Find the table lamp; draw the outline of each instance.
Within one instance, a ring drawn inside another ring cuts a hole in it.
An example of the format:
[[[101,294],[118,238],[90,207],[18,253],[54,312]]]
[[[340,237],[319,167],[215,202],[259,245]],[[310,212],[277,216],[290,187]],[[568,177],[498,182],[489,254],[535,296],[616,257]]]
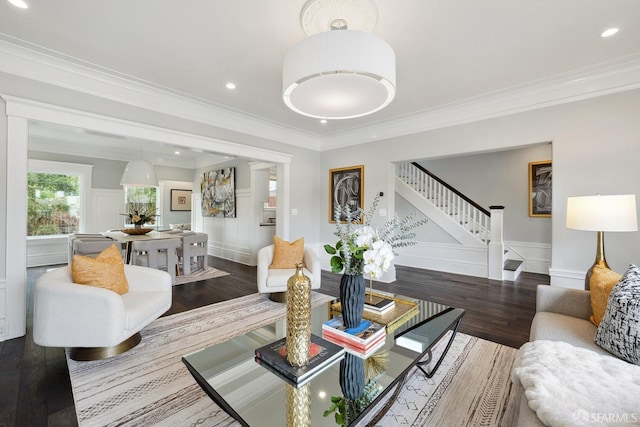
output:
[[[585,289],[589,290],[593,271],[596,266],[610,269],[605,259],[604,240],[604,232],[625,232],[638,231],[635,195],[598,195],[594,196],[567,197],[567,214],[566,227],[571,229],[597,232],[597,245],[595,262],[588,271],[585,278]]]

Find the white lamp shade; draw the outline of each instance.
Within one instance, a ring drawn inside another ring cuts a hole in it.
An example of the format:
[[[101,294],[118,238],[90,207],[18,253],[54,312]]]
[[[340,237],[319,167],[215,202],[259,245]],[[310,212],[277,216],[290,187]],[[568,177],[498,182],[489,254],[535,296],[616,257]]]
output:
[[[566,227],[571,229],[591,231],[625,232],[638,230],[637,221],[636,202],[635,195],[598,195],[594,196],[568,197],[567,202],[567,214]]]
[[[129,162],[126,167],[120,182],[121,185],[137,186],[142,187],[158,187],[159,185],[153,165],[146,161],[142,160],[135,160]]]
[[[369,33],[349,30],[324,31],[307,37],[289,50],[285,57],[283,67],[283,100],[288,107],[300,114],[316,118],[331,119],[348,119],[371,114],[387,106],[395,97],[396,72],[394,51],[385,41]]]

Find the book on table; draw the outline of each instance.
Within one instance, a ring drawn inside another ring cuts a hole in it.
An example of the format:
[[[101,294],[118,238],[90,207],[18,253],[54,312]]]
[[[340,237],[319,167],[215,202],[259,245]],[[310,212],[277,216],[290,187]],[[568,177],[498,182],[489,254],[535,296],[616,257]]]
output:
[[[395,338],[395,344],[402,347],[416,352],[421,353],[425,351],[431,343],[431,338],[425,334],[421,332],[420,326]]]
[[[327,334],[326,331],[323,331],[323,338],[336,344],[344,347],[347,352],[355,355],[362,358],[367,358],[383,347],[386,341],[386,334],[379,337],[379,339],[371,343],[365,347],[356,347],[352,342],[344,341],[337,337]]]
[[[365,297],[364,309],[371,312],[379,314],[383,314],[388,312],[392,310],[395,306],[395,302],[394,300],[371,294],[367,294]]]
[[[351,345],[364,350],[373,343],[378,341],[382,337],[386,336],[386,326],[381,324],[364,319],[358,327],[349,329],[344,326],[342,316],[337,316],[323,323],[322,327],[323,335],[331,336],[351,344]]]
[[[311,340],[309,360],[308,364],[302,367],[294,367],[287,362],[286,341],[285,337],[255,350],[255,361],[259,364],[276,373],[285,379],[290,383],[299,387],[308,381],[328,367],[343,357],[345,352],[344,348],[320,337],[311,333]]]

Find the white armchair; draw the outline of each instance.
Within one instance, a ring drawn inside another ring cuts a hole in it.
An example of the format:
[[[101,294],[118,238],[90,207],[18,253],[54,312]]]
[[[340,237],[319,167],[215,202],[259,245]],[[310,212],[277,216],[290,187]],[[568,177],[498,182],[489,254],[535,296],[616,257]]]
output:
[[[273,259],[274,253],[274,245],[270,245],[259,250],[257,262],[257,284],[259,293],[269,293],[272,299],[283,302],[283,295],[278,293],[286,292],[288,279],[295,273],[295,268],[291,269],[269,269]],[[321,269],[319,257],[313,250],[305,246],[304,249],[303,262],[305,266],[304,273],[311,281],[311,285],[312,289],[318,289],[321,285]]]
[[[171,279],[168,273],[148,268],[125,264],[124,268],[130,291],[122,295],[103,288],[73,283],[70,266],[64,267],[47,272],[38,278],[35,285],[34,296],[33,337],[35,344],[48,347],[71,347],[71,358],[75,360],[96,360],[119,354],[137,345],[140,341],[139,331],[168,310],[172,301],[172,290]]]

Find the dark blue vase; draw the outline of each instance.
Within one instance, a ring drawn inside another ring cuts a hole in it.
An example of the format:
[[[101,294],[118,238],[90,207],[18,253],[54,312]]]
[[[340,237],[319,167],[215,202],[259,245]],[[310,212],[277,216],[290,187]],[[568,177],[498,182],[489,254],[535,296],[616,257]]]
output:
[[[340,283],[340,299],[342,310],[343,322],[346,328],[354,328],[360,326],[361,321],[364,308],[365,294],[366,285],[362,274],[355,275],[343,274]]]
[[[365,377],[364,360],[350,353],[346,353],[344,358],[340,364],[340,372],[339,381],[344,397],[351,400],[357,400],[363,394],[365,385]]]

